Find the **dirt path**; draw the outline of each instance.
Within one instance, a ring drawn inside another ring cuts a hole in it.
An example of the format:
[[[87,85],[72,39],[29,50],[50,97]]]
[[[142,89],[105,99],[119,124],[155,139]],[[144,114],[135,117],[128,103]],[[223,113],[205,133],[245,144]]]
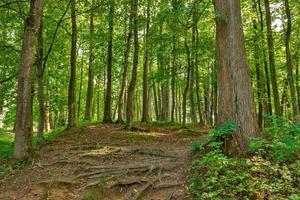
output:
[[[58,200],[74,200],[78,199],[89,200],[99,199],[103,200],[142,199],[164,200],[173,199],[189,199],[187,192],[187,172],[191,157],[190,147],[192,142],[202,137],[199,129],[199,134],[188,134],[179,129],[177,131],[164,128],[146,126],[142,127],[146,132],[136,131],[124,131],[121,126],[115,125],[92,125],[70,130],[51,143],[45,145],[36,152],[38,160],[32,168],[18,171],[12,176],[6,179],[4,183],[0,184],[0,199],[7,200],[19,199],[33,200],[37,199]]]

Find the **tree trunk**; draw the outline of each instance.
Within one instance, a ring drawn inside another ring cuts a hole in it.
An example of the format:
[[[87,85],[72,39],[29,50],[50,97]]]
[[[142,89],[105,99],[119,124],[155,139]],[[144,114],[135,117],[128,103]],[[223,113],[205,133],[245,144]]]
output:
[[[76,4],[75,0],[72,0],[71,5],[71,22],[72,24],[71,49],[70,64],[71,62],[70,69],[70,77],[68,93],[68,128],[71,128],[76,126],[76,96],[75,92],[76,88],[76,68],[77,40],[77,34],[76,15]]]
[[[149,118],[148,101],[148,61],[149,54],[148,50],[149,46],[148,44],[149,42],[149,38],[150,20],[150,0],[148,0],[147,3],[147,20],[146,31],[144,49],[144,54],[143,79],[143,109],[142,120],[140,121],[147,123],[149,122]]]
[[[259,52],[257,49],[257,48],[259,45],[259,37],[257,27],[257,23],[255,19],[253,19],[254,36],[253,37],[254,45],[254,49],[253,49],[255,61],[256,73],[257,89],[258,107],[258,125],[261,130],[263,126],[263,98],[262,94],[265,94],[264,87],[262,87],[263,81],[262,83],[261,68],[259,58]],[[256,8],[256,5],[254,0],[254,4],[253,7]]]
[[[276,115],[281,115],[281,109],[279,96],[277,82],[277,75],[276,71],[274,53],[275,53],[274,49],[274,45],[272,29],[272,22],[270,8],[269,0],[264,0],[265,4],[266,16],[267,32],[268,44],[269,56],[271,79],[273,94],[275,111]]]
[[[247,155],[249,140],[250,137],[257,137],[260,135],[258,127],[251,81],[250,71],[247,62],[246,53],[241,15],[240,0],[214,0],[215,11],[224,17],[216,17],[217,58],[218,66],[219,96],[218,125],[228,122],[235,122],[239,130],[233,135],[233,145],[238,147],[240,151],[243,155]],[[228,154],[232,146],[225,145],[225,150]]]
[[[38,137],[43,137],[44,132],[45,128],[46,111],[45,107],[44,92],[44,79],[43,60],[43,25],[42,21],[44,21],[41,19],[40,27],[38,33],[38,39],[37,58],[37,68],[38,88],[38,96],[39,112],[39,116],[38,131],[37,133]]]
[[[272,115],[272,109],[271,94],[271,90],[269,73],[267,60],[266,55],[265,43],[264,30],[264,22],[262,9],[261,2],[262,1],[258,0],[258,5],[260,21],[260,40],[261,42],[264,66],[265,78],[266,82],[267,96],[267,102],[265,106],[266,113],[267,113],[270,115]]]
[[[287,20],[287,26],[285,42],[286,54],[286,62],[288,75],[288,79],[290,90],[292,105],[294,118],[297,122],[299,113],[298,108],[296,95],[295,86],[293,74],[293,67],[291,57],[290,46],[290,42],[292,27],[292,22],[290,8],[289,4],[289,0],[285,0],[284,2],[285,4],[285,8]]]
[[[126,84],[127,77],[128,73],[129,57],[131,45],[132,35],[133,35],[132,32],[133,26],[132,28],[133,6],[131,2],[131,9],[129,19],[128,28],[128,32],[126,42],[126,44],[124,58],[123,70],[121,87],[119,95],[118,104],[118,112],[117,123],[124,123],[123,116],[123,106],[124,96]]]
[[[112,88],[112,66],[113,42],[114,22],[115,1],[116,0],[110,0],[110,7],[108,21],[109,19],[109,26],[108,41],[107,60],[107,79],[105,100],[104,111],[104,117],[103,122],[106,123],[112,123],[111,114],[111,108]]]
[[[133,0],[133,23],[134,43],[134,52],[133,65],[131,81],[128,88],[127,100],[126,113],[126,126],[127,128],[131,126],[133,118],[133,110],[134,96],[137,78],[137,74],[139,58],[139,47],[138,28],[138,0]]]
[[[94,46],[93,42],[94,32],[94,9],[93,9],[95,2],[95,0],[92,0],[92,8],[90,18],[90,31],[89,46],[89,62],[88,79],[88,83],[86,99],[85,118],[85,120],[91,121],[92,117],[92,108],[93,102],[94,84],[94,58],[95,60],[94,51]]]
[[[82,89],[83,83],[83,77],[84,61],[82,57],[82,60],[80,70],[80,80],[79,91],[77,105],[77,116],[78,120],[80,118],[81,104]]]
[[[189,90],[190,81],[191,67],[190,52],[187,41],[187,36],[185,36],[185,44],[187,59],[188,66],[187,70],[186,85],[183,94],[182,107],[183,111],[182,120],[182,127],[184,128],[186,127],[187,115],[187,98]]]
[[[18,86],[17,91],[17,101],[15,131],[15,141],[14,158],[19,159],[25,159],[30,158],[31,149],[32,125],[32,78],[33,62],[35,50],[36,35],[38,30],[40,26],[43,4],[43,0],[31,0],[29,14],[24,23],[25,28],[24,29],[23,39],[20,64],[19,71]]]

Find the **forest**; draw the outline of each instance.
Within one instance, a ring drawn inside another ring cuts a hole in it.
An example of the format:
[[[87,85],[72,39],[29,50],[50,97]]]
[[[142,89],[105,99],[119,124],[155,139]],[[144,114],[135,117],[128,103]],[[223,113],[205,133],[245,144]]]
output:
[[[20,199],[29,200],[42,199],[73,200],[138,200],[231,199],[266,200],[300,200],[300,2],[296,0],[61,0],[0,0],[0,200]]]

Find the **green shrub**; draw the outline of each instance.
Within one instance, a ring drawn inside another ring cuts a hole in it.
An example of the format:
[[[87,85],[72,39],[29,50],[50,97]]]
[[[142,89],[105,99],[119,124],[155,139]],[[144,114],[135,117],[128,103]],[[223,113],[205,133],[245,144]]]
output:
[[[268,157],[275,160],[282,162],[300,160],[300,125],[291,123],[286,120],[282,117],[275,116],[277,117],[267,117],[267,121],[270,126],[269,128],[264,129],[263,134],[263,139],[252,139],[249,148],[250,152],[254,153],[258,153],[260,155],[264,157]]]
[[[250,146],[253,155],[248,158],[234,158],[226,156],[221,149],[223,141],[236,131],[236,126],[231,123],[227,123],[220,127],[210,132],[207,140],[194,142],[192,146],[193,150],[198,153],[192,163],[189,188],[190,193],[197,199],[223,199],[290,199],[292,200],[300,198],[300,162],[297,158],[299,145],[297,146],[298,137],[300,128],[295,125],[289,124],[279,118],[277,118],[272,121],[272,127],[264,130],[264,138],[253,139]]]

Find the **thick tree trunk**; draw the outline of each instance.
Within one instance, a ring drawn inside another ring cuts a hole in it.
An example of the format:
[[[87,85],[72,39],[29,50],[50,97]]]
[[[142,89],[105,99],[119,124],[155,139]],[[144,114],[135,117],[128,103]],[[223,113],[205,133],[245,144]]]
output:
[[[94,84],[94,58],[95,60],[94,51],[94,45],[93,41],[94,33],[94,9],[92,9],[90,17],[90,31],[89,46],[89,62],[88,79],[88,83],[86,99],[85,118],[85,120],[91,121],[92,117],[92,108],[93,102]],[[96,0],[92,0],[92,8],[94,7],[95,1]]]
[[[242,154],[246,156],[248,149],[249,137],[257,137],[260,135],[258,127],[251,81],[250,71],[247,62],[246,53],[241,15],[240,0],[214,0],[215,11],[224,17],[216,17],[217,58],[218,63],[219,93],[218,125],[228,122],[233,122],[237,124],[238,130],[233,136],[233,144],[237,146]],[[228,153],[229,147],[227,144],[225,149]]]
[[[133,65],[131,81],[128,88],[127,100],[126,113],[126,126],[127,128],[131,126],[134,112],[133,113],[134,97],[136,84],[137,78],[137,73],[139,61],[139,47],[138,28],[138,0],[133,0],[133,23],[134,43],[134,52]]]
[[[33,63],[35,50],[36,34],[39,29],[41,20],[43,4],[43,0],[31,0],[29,14],[25,21],[24,25],[25,25],[23,37],[23,41],[21,54],[21,58],[19,70],[18,86],[17,91],[17,102],[15,130],[15,142],[14,157],[17,159],[25,159],[30,158],[31,149],[32,125],[32,77]]]
[[[71,44],[70,69],[70,77],[68,93],[68,128],[71,128],[76,126],[76,96],[75,92],[76,88],[76,72],[77,42],[77,33],[76,14],[76,8],[75,4],[76,4],[75,0],[72,0],[71,5],[71,15],[72,29]]]
[[[267,33],[268,44],[269,56],[269,62],[270,67],[271,79],[273,94],[274,104],[275,110],[275,114],[277,115],[281,115],[281,109],[279,96],[277,82],[277,76],[275,64],[275,56],[273,36],[272,29],[272,19],[270,9],[270,5],[269,0],[264,0],[265,4],[266,15]]]
[[[285,8],[287,20],[287,26],[285,42],[286,54],[286,62],[288,75],[288,79],[290,91],[291,98],[293,111],[294,119],[294,120],[298,120],[299,111],[298,108],[296,95],[294,79],[293,72],[293,68],[291,56],[290,47],[290,42],[292,27],[292,22],[290,8],[289,4],[289,0],[285,0],[284,2],[285,4]]]
[[[42,22],[43,20],[41,19],[40,27],[38,33],[38,39],[37,58],[37,68],[38,88],[38,94],[39,114],[38,131],[37,133],[38,137],[43,137],[43,135],[45,128],[46,113],[44,95],[44,79],[43,60],[43,27]]]
[[[106,80],[107,78],[106,91],[104,109],[104,115],[103,122],[108,123],[112,123],[111,114],[111,108],[112,88],[112,66],[113,46],[113,42],[114,22],[115,2],[115,0],[110,0],[110,7],[108,21],[109,19],[109,26],[108,41],[107,60],[107,75]]]
[[[147,18],[146,33],[145,38],[144,51],[143,76],[143,110],[142,119],[141,121],[146,123],[149,122],[149,118],[148,101],[148,97],[149,99],[148,92],[148,64],[149,50],[148,52],[149,44],[148,46],[149,41],[149,37],[150,21],[150,0],[148,0],[147,3]]]

